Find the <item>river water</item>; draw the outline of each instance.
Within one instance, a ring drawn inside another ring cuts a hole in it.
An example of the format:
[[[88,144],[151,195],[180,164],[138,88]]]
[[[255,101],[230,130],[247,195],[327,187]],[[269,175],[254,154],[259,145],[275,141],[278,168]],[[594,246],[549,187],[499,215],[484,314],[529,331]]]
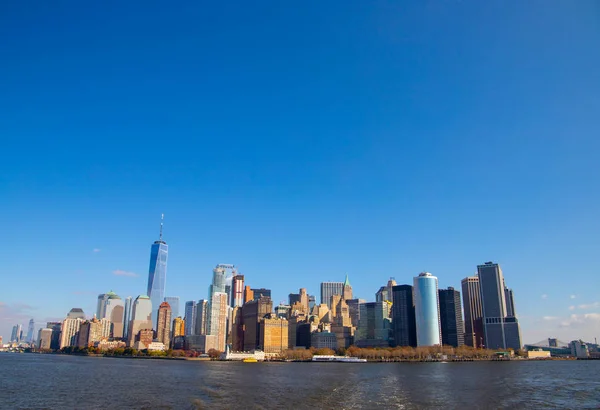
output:
[[[159,360],[0,353],[0,408],[85,409],[137,408],[158,409],[415,409],[442,408],[447,409],[554,408],[600,408],[600,361],[489,362],[441,363],[248,363]]]

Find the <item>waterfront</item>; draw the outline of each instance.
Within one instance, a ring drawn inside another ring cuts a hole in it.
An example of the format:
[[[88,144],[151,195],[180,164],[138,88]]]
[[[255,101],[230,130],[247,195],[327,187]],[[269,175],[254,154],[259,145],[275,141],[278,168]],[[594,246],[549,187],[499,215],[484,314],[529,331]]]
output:
[[[195,362],[172,360],[129,360],[113,358],[0,353],[0,407],[5,408],[54,408],[66,409],[137,408],[192,409],[216,408],[233,409],[334,408],[355,409],[391,408],[408,409],[431,408],[598,408],[600,404],[600,361],[494,362],[447,363],[371,363],[363,364],[341,363],[269,363]]]

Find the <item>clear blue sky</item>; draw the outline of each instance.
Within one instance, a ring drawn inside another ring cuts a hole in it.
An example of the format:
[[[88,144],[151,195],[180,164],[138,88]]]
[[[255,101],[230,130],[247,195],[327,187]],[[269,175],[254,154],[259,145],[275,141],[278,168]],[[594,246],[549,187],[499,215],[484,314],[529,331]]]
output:
[[[217,263],[235,263],[253,287],[271,287],[276,304],[302,286],[317,296],[321,280],[343,280],[347,271],[357,296],[370,300],[390,276],[405,284],[424,269],[437,275],[441,287],[460,286],[460,279],[475,272],[477,264],[492,260],[501,263],[508,286],[513,287],[526,343],[554,335],[566,340],[600,336],[600,279],[597,265],[600,199],[600,4],[594,1],[560,2],[443,1],[435,2],[265,2],[259,3],[74,2],[4,2],[0,7],[0,137],[1,141],[0,206],[3,234],[0,297],[0,334],[8,339],[13,324],[64,317],[71,307],[82,307],[89,316],[94,313],[96,295],[112,289],[123,297],[146,292],[150,245],[158,236],[160,214],[165,213],[165,238],[170,247],[166,293],[190,300],[206,297],[212,269]],[[119,270],[139,276],[114,275]]]

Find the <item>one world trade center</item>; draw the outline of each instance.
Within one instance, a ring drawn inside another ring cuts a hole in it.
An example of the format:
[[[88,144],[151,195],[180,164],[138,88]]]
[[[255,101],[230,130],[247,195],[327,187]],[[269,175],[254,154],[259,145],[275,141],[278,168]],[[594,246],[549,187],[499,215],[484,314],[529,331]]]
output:
[[[156,330],[158,309],[160,305],[164,300],[165,294],[166,277],[168,253],[168,246],[162,238],[164,213],[161,217],[160,234],[159,240],[155,241],[151,247],[151,254],[150,258],[147,293],[150,298],[152,305],[152,324],[154,329]]]

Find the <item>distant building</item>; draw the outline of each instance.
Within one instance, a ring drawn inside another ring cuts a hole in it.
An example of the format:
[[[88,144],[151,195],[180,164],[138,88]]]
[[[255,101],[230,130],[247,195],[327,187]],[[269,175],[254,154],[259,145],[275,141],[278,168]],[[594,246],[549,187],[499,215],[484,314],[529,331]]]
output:
[[[162,218],[161,220],[159,240],[155,241],[152,245],[149,266],[149,270],[147,288],[147,294],[150,299],[152,309],[150,323],[157,323],[158,310],[160,305],[164,300],[165,296],[166,276],[167,272],[168,246],[162,237],[163,225]]]
[[[138,350],[143,350],[148,349],[148,345],[149,347],[153,341],[154,333],[152,329],[143,329],[138,331],[137,335],[135,337],[135,341],[133,347]]]
[[[105,296],[103,312],[103,316],[96,317],[101,320],[105,318],[111,322],[111,333],[110,337],[117,338],[124,338],[124,313],[125,307],[123,302],[119,296],[111,291],[104,295]]]
[[[366,303],[366,300],[362,299],[346,299],[346,302],[348,306],[350,319],[352,324],[352,326],[357,327],[359,322],[360,316],[360,307],[359,309],[360,304],[365,303]]]
[[[397,346],[410,346],[417,347],[416,332],[416,328],[415,309],[413,299],[413,287],[409,285],[392,286],[392,297],[393,301],[392,310],[392,323],[394,344]]]
[[[391,325],[390,314],[391,303],[385,302],[370,302],[368,303],[363,303],[359,305],[360,315],[359,323],[354,336],[355,345],[359,347],[389,347]]]
[[[414,278],[414,296],[417,342],[417,346],[433,346],[442,344],[441,331],[441,325],[438,294],[438,281],[436,277],[427,272],[422,272],[419,276]]]
[[[147,345],[147,350],[150,351],[165,351],[169,348],[166,346],[161,342],[152,342]]]
[[[38,348],[43,350],[47,350],[51,349],[52,335],[52,329],[44,328],[40,328],[38,332],[38,345],[37,343]]]
[[[586,343],[580,340],[576,340],[569,343],[569,346],[571,350],[571,355],[579,359],[586,359],[590,357],[590,355],[588,347]]]
[[[78,337],[81,324],[84,322],[84,319],[78,318],[71,318],[67,317],[62,323],[61,330],[61,337],[59,349],[66,347],[73,346],[77,346]]]
[[[207,334],[216,336],[216,349],[222,352],[225,348],[227,333],[227,323],[229,306],[228,305],[228,297],[226,293],[220,292],[214,292],[210,304],[210,313],[208,317],[207,330]]]
[[[152,303],[149,297],[145,295],[140,295],[135,300],[132,307],[131,321],[129,335],[129,346],[133,346],[135,342],[139,337],[138,333],[142,330],[153,330],[152,313]]]
[[[265,354],[278,354],[287,349],[288,347],[288,321],[285,319],[274,317],[262,319],[260,323],[260,345]]]
[[[392,302],[393,297],[392,296],[393,286],[396,286],[397,284],[394,278],[390,278],[385,286],[382,286],[376,293],[376,301],[379,302],[387,301]]]
[[[104,312],[105,306],[105,302],[107,298],[107,294],[102,293],[104,294],[99,294],[97,298],[97,304],[96,317],[98,318],[102,318],[105,316]]]
[[[464,311],[464,321],[465,333],[464,337],[465,345],[480,348],[483,346],[484,335],[483,337],[482,309],[479,279],[477,276],[465,277],[461,282]]]
[[[506,288],[502,271],[499,265],[491,262],[486,262],[485,264],[477,266],[482,304],[483,323],[485,343],[485,348],[496,349],[506,349],[510,348],[517,350],[521,348],[521,341],[519,324],[517,318],[513,316],[508,316],[506,297],[508,293],[510,300],[510,312],[514,313],[514,303],[512,292]]]
[[[231,303],[231,307],[241,307],[244,303],[244,275],[235,275],[232,279],[232,288]]]
[[[439,298],[441,325],[442,339],[442,344],[456,347],[464,345],[464,328],[461,304],[460,293],[450,286],[448,289],[439,289]]]
[[[260,321],[272,312],[273,306],[272,302],[270,298],[260,298],[260,299],[247,302],[242,306],[242,319],[244,328],[243,343],[243,351],[252,351],[258,349],[260,345]]]
[[[131,319],[132,301],[133,301],[131,296],[129,296],[125,299],[124,308],[124,317],[123,321],[124,323],[123,338],[127,340],[129,340],[129,330]]]
[[[350,285],[348,274],[346,274],[345,280],[343,284],[342,295],[343,300],[349,300],[353,299],[353,290],[351,284]]]
[[[285,305],[281,304],[275,307],[275,313],[277,317],[287,319],[291,308],[289,305]]]
[[[113,350],[119,348],[124,348],[126,347],[126,343],[122,341],[120,341],[114,340],[116,341],[101,340],[95,344],[95,347],[102,351],[106,351]]]
[[[338,349],[338,343],[337,338],[335,334],[330,332],[312,332],[311,335],[311,347],[318,349],[323,348],[328,348],[334,350]]]
[[[185,350],[191,350],[196,351],[202,353],[208,353],[209,350],[214,349],[218,350],[217,341],[217,336],[213,335],[188,335],[190,336],[185,336],[184,347]]]
[[[180,317],[176,317],[173,321],[172,333],[174,338],[177,337],[181,336],[185,336],[185,320]]]
[[[168,302],[162,302],[160,306],[159,305],[157,324],[157,342],[160,342],[167,349],[169,349],[171,338],[171,333],[170,329],[171,325],[171,308]]]
[[[13,325],[11,336],[11,342],[15,342],[17,343],[21,342],[22,329],[22,325],[18,324],[14,326]]]
[[[26,338],[26,342],[28,343],[32,343],[34,335],[34,329],[35,323],[33,318],[31,319],[30,320],[28,326],[28,330]]]
[[[174,318],[180,316],[179,308],[180,306],[180,297],[178,296],[168,296],[164,298],[164,302],[168,302],[171,308],[171,316]]]
[[[336,295],[343,295],[344,289],[344,282],[322,282],[320,285],[321,300],[320,303],[325,304],[330,308],[331,300],[331,296]]]
[[[196,305],[196,301],[187,301],[185,305],[185,336],[195,334],[195,325]]]
[[[195,324],[194,329],[194,333],[200,335],[207,334],[207,328],[209,309],[209,305],[210,307],[209,301],[205,300],[200,300],[196,303]]]
[[[256,300],[257,300],[264,297],[269,298],[271,298],[271,290],[269,289],[264,288],[261,288],[257,289],[251,289],[253,293],[253,299]]]
[[[84,313],[82,309],[80,308],[72,308],[67,315],[67,318],[72,319],[80,319],[85,320],[86,318]]]
[[[254,294],[250,286],[245,286],[244,291],[244,304],[250,301],[254,300]]]
[[[61,349],[60,348],[61,338],[61,334],[62,322],[47,322],[46,328],[51,330],[52,332],[50,345],[50,349],[55,350]]]
[[[80,325],[77,337],[77,346],[80,348],[87,348],[104,339],[108,339],[111,331],[111,324],[109,320],[105,318],[99,320],[96,318],[92,318],[94,319],[83,321]]]

